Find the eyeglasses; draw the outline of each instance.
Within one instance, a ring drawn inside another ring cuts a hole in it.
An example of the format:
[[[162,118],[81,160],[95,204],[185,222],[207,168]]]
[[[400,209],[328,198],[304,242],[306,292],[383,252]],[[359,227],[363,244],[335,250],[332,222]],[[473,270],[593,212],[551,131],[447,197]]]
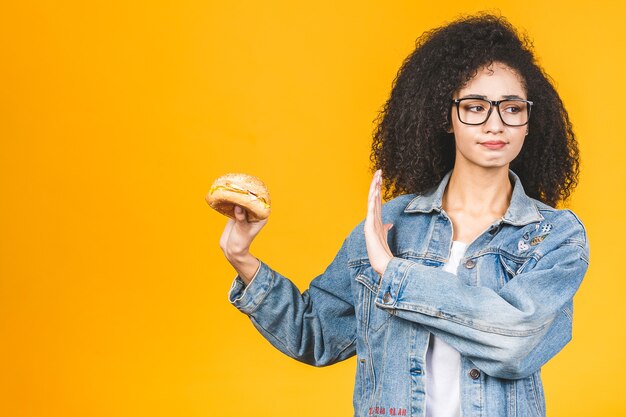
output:
[[[469,125],[480,125],[486,122],[490,116],[495,106],[503,123],[508,126],[521,126],[526,125],[529,121],[533,101],[518,99],[512,99],[493,101],[477,98],[462,98],[452,100],[457,109],[457,114],[460,122]]]

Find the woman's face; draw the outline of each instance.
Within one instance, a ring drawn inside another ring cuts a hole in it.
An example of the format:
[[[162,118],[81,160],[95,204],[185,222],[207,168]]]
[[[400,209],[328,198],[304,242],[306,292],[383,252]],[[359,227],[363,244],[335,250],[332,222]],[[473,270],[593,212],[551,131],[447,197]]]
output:
[[[472,167],[497,168],[508,167],[510,163],[520,152],[527,132],[527,125],[521,126],[509,126],[504,124],[495,106],[485,123],[478,125],[466,125],[459,120],[457,106],[453,104],[452,115],[452,132],[455,138],[456,151],[455,168],[465,166]],[[517,72],[502,63],[495,63],[478,71],[475,77],[471,80],[454,95],[455,100],[471,97],[495,101],[514,98],[527,99],[526,92],[521,79]],[[505,109],[501,107],[501,111],[510,112],[505,117],[521,110],[515,108]],[[476,113],[486,110],[477,107],[467,110]],[[463,112],[466,118],[475,117]],[[463,101],[466,105],[469,101]]]

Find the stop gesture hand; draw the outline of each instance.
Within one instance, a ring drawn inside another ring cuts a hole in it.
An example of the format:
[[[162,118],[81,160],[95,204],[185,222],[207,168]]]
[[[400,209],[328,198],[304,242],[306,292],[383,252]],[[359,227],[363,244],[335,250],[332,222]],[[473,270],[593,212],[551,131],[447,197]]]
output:
[[[387,242],[387,235],[393,224],[382,224],[382,200],[381,195],[382,173],[379,169],[374,175],[369,190],[367,215],[364,226],[364,232],[367,251],[370,263],[373,268],[378,274],[382,275],[393,256]]]

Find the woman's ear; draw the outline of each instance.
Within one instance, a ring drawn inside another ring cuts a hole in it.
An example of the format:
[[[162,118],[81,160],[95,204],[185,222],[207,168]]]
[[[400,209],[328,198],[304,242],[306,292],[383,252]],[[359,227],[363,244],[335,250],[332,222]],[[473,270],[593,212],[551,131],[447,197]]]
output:
[[[447,134],[454,134],[453,125],[450,119],[447,119],[443,127]]]

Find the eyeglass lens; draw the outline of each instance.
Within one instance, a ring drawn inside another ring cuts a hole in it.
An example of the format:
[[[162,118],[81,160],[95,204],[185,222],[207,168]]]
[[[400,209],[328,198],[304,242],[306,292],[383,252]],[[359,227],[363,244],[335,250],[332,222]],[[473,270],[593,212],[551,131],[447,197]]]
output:
[[[485,122],[490,114],[491,102],[480,99],[460,99],[458,107],[460,120],[464,123],[477,125]],[[521,100],[507,100],[499,102],[499,112],[503,122],[508,125],[513,126],[521,126],[527,123],[529,118],[528,103]]]

